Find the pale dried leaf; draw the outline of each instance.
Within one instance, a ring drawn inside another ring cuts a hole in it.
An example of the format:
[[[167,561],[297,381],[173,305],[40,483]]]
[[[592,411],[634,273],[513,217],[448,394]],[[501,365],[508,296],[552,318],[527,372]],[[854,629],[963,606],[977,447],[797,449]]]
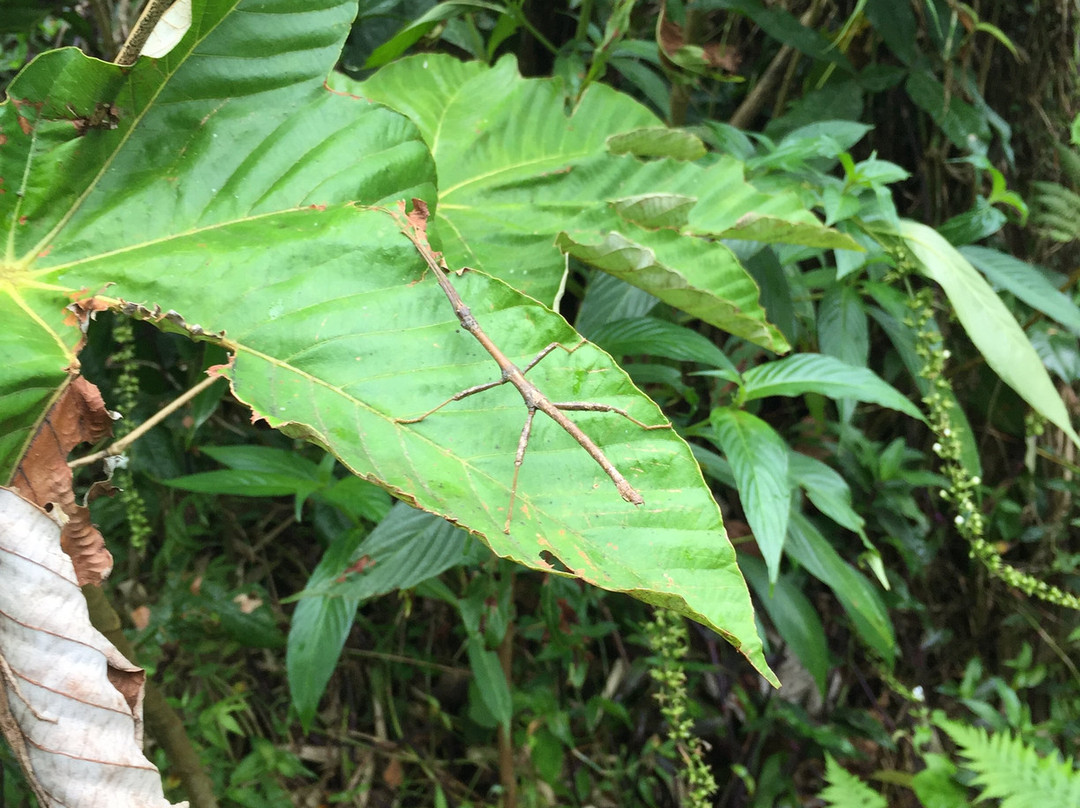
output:
[[[143,671],[125,659],[106,638],[93,628],[71,559],[61,549],[59,527],[46,513],[11,490],[0,487],[0,729],[17,756],[43,808],[157,808],[172,805],[164,798],[159,772],[144,756],[141,750]]]
[[[190,28],[192,23],[192,0],[176,0],[161,17],[142,48],[140,55],[155,58],[160,58],[165,56],[179,43]]]

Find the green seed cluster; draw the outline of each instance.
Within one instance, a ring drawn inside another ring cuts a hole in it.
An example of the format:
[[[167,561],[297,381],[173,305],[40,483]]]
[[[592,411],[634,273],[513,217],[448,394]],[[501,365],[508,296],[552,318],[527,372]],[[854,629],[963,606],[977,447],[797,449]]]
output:
[[[123,414],[130,416],[134,411],[140,390],[136,370],[134,333],[131,320],[117,317],[113,322],[113,339],[116,346],[111,358],[113,364],[118,370],[115,389],[116,407]],[[144,549],[152,531],[147,516],[145,502],[135,486],[133,476],[127,468],[119,467],[114,472],[112,481],[119,491],[118,497],[124,508],[129,528],[131,545],[137,549]],[[135,426],[130,420],[125,419],[117,422],[115,433],[118,438],[130,432]]]
[[[970,473],[963,462],[961,445],[952,417],[955,398],[952,394],[951,384],[944,372],[950,353],[942,344],[942,337],[933,324],[933,293],[927,288],[909,296],[911,315],[906,324],[916,330],[916,352],[922,362],[921,375],[929,384],[929,390],[922,400],[927,409],[929,422],[937,438],[932,448],[942,462],[942,471],[949,481],[949,487],[941,492],[941,497],[951,505],[957,532],[969,543],[972,557],[977,558],[993,576],[1031,596],[1062,607],[1080,610],[1080,598],[1006,563],[991,542],[985,539],[985,520],[978,505],[976,493],[981,481],[979,477]]]
[[[693,720],[688,714],[688,696],[686,688],[686,674],[683,662],[688,651],[689,641],[684,619],[671,610],[656,607],[653,621],[645,627],[653,651],[659,658],[659,665],[650,671],[659,688],[654,696],[669,727],[669,736],[684,763],[688,794],[685,805],[691,808],[707,808],[711,805],[710,798],[718,789],[713,773],[704,759],[704,742],[693,733]]]

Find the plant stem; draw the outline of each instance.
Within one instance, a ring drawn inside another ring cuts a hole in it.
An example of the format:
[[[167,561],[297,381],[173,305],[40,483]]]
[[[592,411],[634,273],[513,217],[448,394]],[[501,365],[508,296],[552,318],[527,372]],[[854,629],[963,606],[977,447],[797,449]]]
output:
[[[593,0],[582,0],[579,10],[579,16],[576,27],[574,39],[580,44],[586,43],[588,36],[588,28],[592,14]]]
[[[216,376],[209,376],[175,399],[126,435],[105,449],[77,459],[70,461],[68,465],[73,468],[89,465],[110,456],[121,455],[131,444],[182,406],[206,390],[221,378]]]
[[[116,45],[116,36],[112,22],[112,11],[108,0],[92,0],[89,4],[94,21],[99,30],[102,52],[104,54],[110,53]]]
[[[736,128],[748,128],[764,104],[767,97],[782,79],[787,70],[788,58],[797,59],[798,55],[790,45],[783,45],[779,50],[756,84],[727,122]],[[823,3],[815,0],[798,21],[805,27],[813,27],[824,7]],[[779,116],[783,111],[776,109],[774,115]]]
[[[148,0],[142,13],[136,22],[114,61],[115,64],[126,66],[135,64],[143,47],[160,19],[171,5],[171,0]]]

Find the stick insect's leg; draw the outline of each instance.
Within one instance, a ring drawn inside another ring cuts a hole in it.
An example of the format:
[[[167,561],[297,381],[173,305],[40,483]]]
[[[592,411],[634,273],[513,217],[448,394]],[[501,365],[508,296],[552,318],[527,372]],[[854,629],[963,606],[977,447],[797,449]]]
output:
[[[524,374],[534,367],[555,349],[561,347],[565,350],[569,350],[557,342],[553,342],[548,345],[541,351],[522,369],[522,373]]]
[[[520,436],[515,459],[515,463],[506,522],[504,528],[504,533],[509,535],[515,500],[519,473],[528,443],[536,411],[536,407],[529,407],[527,417]]]
[[[463,399],[468,399],[470,395],[474,395],[500,386],[510,381],[510,377],[504,374],[502,378],[462,390],[460,393],[456,393],[437,407],[432,407],[428,412],[413,418],[394,418],[394,423],[418,423],[447,405]],[[561,348],[568,353],[572,353],[573,349],[568,348],[560,342],[553,342],[536,355],[522,370],[523,376],[540,364],[544,357],[557,348]]]
[[[395,423],[404,424],[419,423],[437,411],[449,404],[463,399],[469,396],[488,390],[506,383],[510,380],[505,374],[499,380],[471,387],[461,391],[430,410],[415,418],[394,418]],[[548,345],[531,360],[522,370],[523,375],[535,366],[554,350],[560,348],[570,351],[556,341]]]
[[[468,388],[461,391],[420,416],[413,418],[395,418],[393,422],[401,424],[408,424],[417,423],[422,421],[437,411],[449,404],[463,399],[469,396],[488,390],[506,383],[509,379],[505,375],[498,380]]]
[[[648,425],[642,422],[632,416],[623,409],[610,405],[591,402],[553,402],[553,406],[560,410],[569,411],[604,412],[618,413],[640,427],[647,430],[662,429],[669,429],[673,426],[669,423]]]

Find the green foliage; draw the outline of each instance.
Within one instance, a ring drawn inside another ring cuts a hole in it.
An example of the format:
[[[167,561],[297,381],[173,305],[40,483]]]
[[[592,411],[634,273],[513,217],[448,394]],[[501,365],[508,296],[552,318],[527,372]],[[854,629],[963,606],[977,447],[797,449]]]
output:
[[[965,766],[975,773],[974,785],[980,789],[978,800],[1000,799],[1002,808],[1029,808],[1049,804],[1071,805],[1080,800],[1080,773],[1070,761],[1063,760],[1056,754],[1044,757],[1039,755],[1032,746],[1006,732],[988,735],[984,729],[942,719],[936,722],[958,745],[965,760]]]
[[[634,2],[554,3],[546,20],[526,2],[362,2],[350,32],[354,2],[205,3],[177,51],[123,70],[68,49],[46,52],[13,81],[1,112],[0,209],[9,247],[0,266],[0,466],[11,471],[82,346],[64,305],[94,292],[108,307],[77,357],[111,404],[137,423],[213,369],[225,381],[131,447],[124,502],[98,500],[94,512],[118,558],[118,600],[149,615],[136,632],[142,663],[177,697],[224,801],[241,805],[372,800],[487,805],[516,778],[519,804],[670,805],[711,766],[723,784],[717,805],[805,805],[822,756],[829,805],[887,804],[834,760],[871,754],[876,779],[936,807],[967,805],[969,771],[985,797],[1023,806],[1021,782],[1076,790],[1069,763],[1034,757],[1075,739],[1075,628],[977,578],[968,548],[1009,585],[1071,604],[1080,563],[1067,549],[1069,501],[1080,495],[1053,440],[1078,441],[1057,380],[1080,380],[1080,316],[1070,278],[1004,251],[1024,242],[1025,201],[1009,187],[1030,148],[1031,126],[1003,120],[999,77],[1020,69],[1010,11],[992,24],[964,4],[859,1],[845,19],[805,17],[759,0],[669,2],[666,29]],[[508,385],[451,403],[417,424],[402,424],[465,387],[497,380],[498,368],[460,325],[393,217],[399,198],[428,201],[432,244],[446,255],[455,285],[495,343],[522,366],[552,341],[564,344],[528,373],[553,400],[606,402],[667,430],[643,432],[613,413],[571,413],[646,497],[641,509],[620,501],[605,473],[553,424],[538,419],[522,465],[510,535],[503,532],[524,408]],[[666,629],[678,710],[653,708],[639,683],[664,670],[638,635],[645,606],[608,593],[624,592],[697,619],[786,685],[765,697],[713,631]],[[941,722],[970,764],[933,751],[905,680],[936,691],[953,714],[972,712],[997,733]],[[1057,238],[1070,234],[1068,187],[1034,186],[1031,224]],[[53,16],[4,49],[12,65],[56,23]],[[116,129],[88,126],[93,112],[116,101]],[[1051,425],[1041,439],[1024,422],[1028,406]],[[926,767],[911,774],[909,740]],[[741,81],[722,73],[742,56]]]
[[[1074,189],[1080,187],[1080,154],[1075,149],[1075,142],[1072,150],[1061,144],[1055,144],[1057,154],[1061,162],[1063,173],[1071,188],[1056,182],[1036,182],[1032,184],[1033,224],[1037,227],[1048,237],[1056,241],[1068,243],[1080,239],[1080,195]],[[1074,122],[1074,131],[1078,128]]]
[[[826,755],[826,763],[825,778],[828,785],[819,795],[831,808],[886,808],[886,801],[858,778],[848,772],[838,765],[831,755]]]
[[[924,757],[926,768],[913,777],[903,780],[913,790],[925,808],[957,808],[988,800],[998,800],[1002,808],[1033,808],[1048,804],[1073,805],[1080,799],[1080,770],[1055,752],[1047,756],[1040,756],[1033,746],[1008,732],[987,733],[985,729],[950,720],[939,714],[932,721],[957,744],[963,767],[974,776],[961,778],[959,768],[943,755],[932,753]],[[839,766],[831,756],[827,755],[825,776],[828,786],[819,795],[833,808],[862,807],[869,808],[883,807],[888,803],[865,783]],[[967,800],[960,778],[978,792],[971,803]]]
[[[711,805],[711,798],[718,788],[715,778],[705,761],[702,740],[693,733],[693,722],[688,713],[689,704],[686,689],[686,674],[683,661],[687,654],[688,635],[680,618],[665,610],[656,610],[653,620],[645,629],[659,663],[650,673],[657,685],[655,696],[668,726],[668,738],[675,747],[674,756],[684,761],[686,784],[685,804],[694,808],[704,808]]]
[[[492,361],[472,339],[442,339],[454,332],[453,315],[433,283],[422,284],[419,258],[390,211],[363,205],[433,193],[430,157],[408,122],[384,108],[327,92],[316,80],[344,31],[329,24],[350,6],[330,3],[326,14],[304,16],[322,46],[313,50],[301,30],[274,39],[272,16],[261,17],[278,53],[265,51],[225,22],[232,6],[210,4],[203,20],[167,58],[169,75],[145,62],[128,73],[63,50],[33,64],[8,90],[22,104],[43,104],[35,125],[56,133],[58,152],[93,146],[63,185],[8,199],[7,222],[26,217],[9,261],[11,340],[36,339],[49,348],[39,359],[51,372],[20,364],[4,383],[62,386],[66,375],[55,364],[62,356],[68,366],[78,331],[64,326],[63,289],[110,287],[111,305],[160,326],[214,342],[233,354],[220,373],[260,420],[331,450],[354,472],[483,536],[495,551],[539,569],[553,569],[539,552],[546,549],[584,580],[669,603],[704,598],[690,609],[722,630],[765,671],[745,589],[715,507],[684,442],[672,431],[630,431],[615,417],[600,416],[589,431],[660,508],[612,507],[589,495],[603,473],[568,436],[538,426],[530,460],[517,480],[509,454],[491,453],[520,431],[522,412],[496,390],[481,407],[454,407],[415,425],[397,420],[424,411],[460,387],[460,378],[488,381]],[[483,319],[494,340],[521,363],[555,341],[569,348],[535,368],[530,379],[559,398],[603,401],[655,422],[657,408],[602,354],[536,301],[476,270],[455,282],[464,299],[483,301]],[[544,183],[548,170],[576,153],[607,166],[605,135],[619,131],[620,121],[599,114],[600,128],[572,152],[556,148],[546,163],[493,147],[487,172],[499,165],[500,189]],[[81,136],[69,120],[51,118],[67,105],[90,108],[101,102],[95,92],[132,94],[115,129]],[[217,112],[208,85],[229,85],[230,60],[198,55],[243,51],[257,46],[265,68],[259,84],[231,84],[226,111]],[[19,427],[0,446],[9,469],[51,396],[41,395],[11,411]],[[489,257],[477,264],[513,268],[512,256],[484,242],[483,229],[450,218],[463,250]],[[565,127],[554,82],[521,82],[523,103]],[[47,160],[28,134],[7,144],[8,175],[36,171]],[[236,469],[224,476],[249,494],[280,495],[294,485],[287,479]],[[70,75],[86,75],[70,101],[50,77],[60,60]],[[179,184],[197,197],[176,202],[150,174],[179,173]],[[222,309],[197,281],[198,266],[221,297],[244,299],[244,307]],[[618,158],[628,182],[648,188],[648,173],[631,157]],[[440,206],[454,209],[454,185],[470,184],[442,170]],[[129,230],[95,231],[97,221],[139,221],[139,238],[132,242]],[[512,63],[480,72],[480,80],[504,83]],[[503,533],[513,480],[518,504],[511,534]],[[197,131],[201,146],[193,149],[168,133]],[[706,590],[691,581],[703,574],[723,584]],[[179,119],[171,100],[194,95]],[[396,75],[422,68],[413,60],[395,64]],[[463,78],[452,71],[432,86],[452,85]],[[203,491],[220,489],[220,477],[203,478]],[[525,332],[516,326],[526,311],[534,327]],[[367,315],[356,316],[354,301],[368,300]],[[613,90],[592,94],[616,104]],[[25,107],[7,105],[9,122]],[[234,143],[260,144],[246,155]],[[536,544],[536,531],[559,538]],[[302,106],[307,127],[292,122]],[[472,121],[456,122],[471,134]]]

